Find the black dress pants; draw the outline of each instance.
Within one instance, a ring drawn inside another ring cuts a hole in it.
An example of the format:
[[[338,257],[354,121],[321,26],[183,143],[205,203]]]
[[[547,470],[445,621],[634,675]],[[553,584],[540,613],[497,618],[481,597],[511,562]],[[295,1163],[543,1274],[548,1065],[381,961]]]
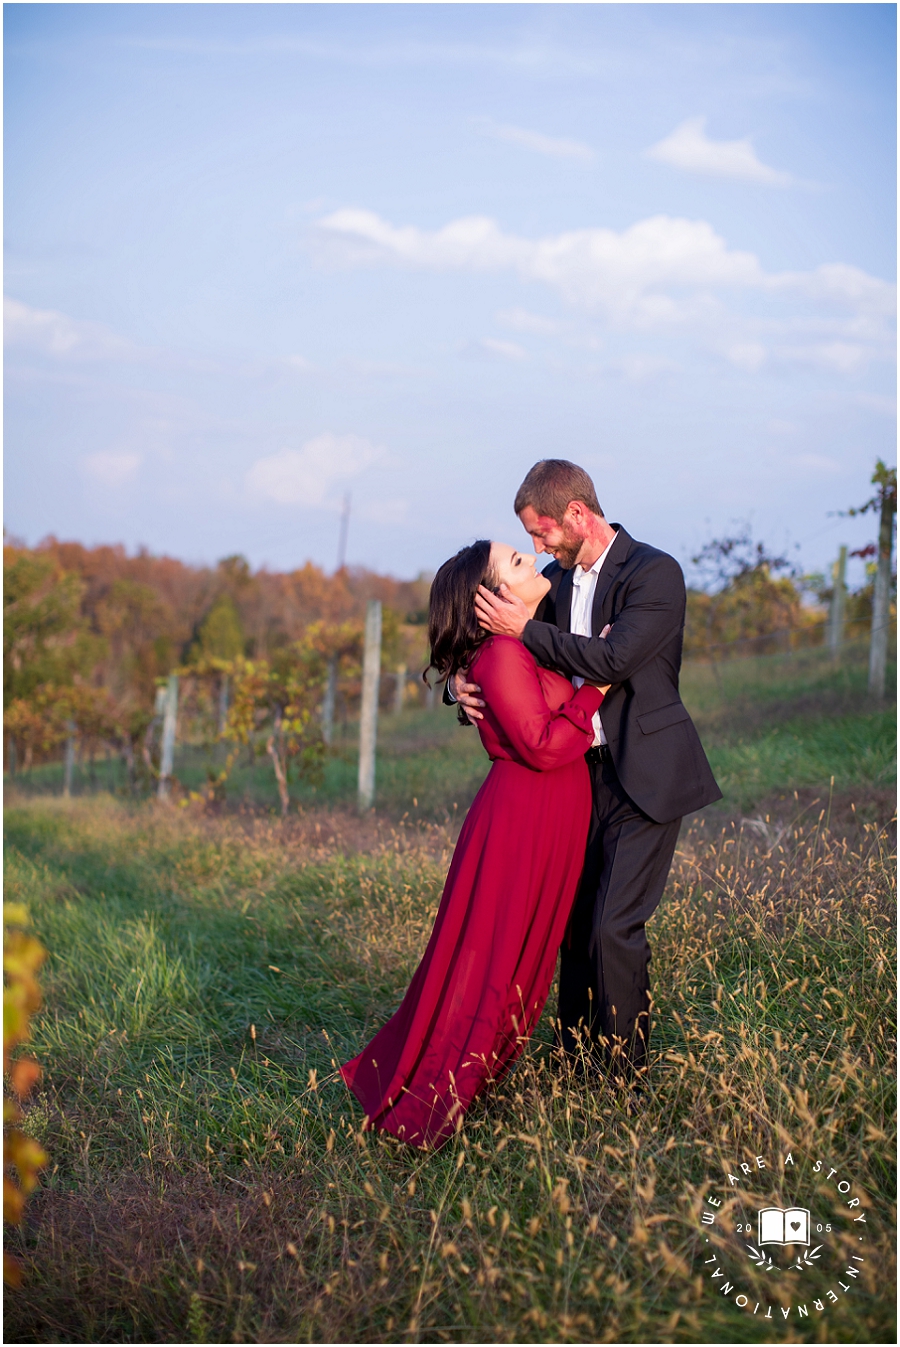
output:
[[[593,805],[584,870],[562,947],[557,1035],[565,1054],[580,1061],[579,1047],[608,1074],[628,1080],[645,1067],[650,1036],[650,949],[644,926],[661,900],[672,861],[681,819],[659,824],[643,813],[624,791],[611,761],[588,762],[592,777]]]

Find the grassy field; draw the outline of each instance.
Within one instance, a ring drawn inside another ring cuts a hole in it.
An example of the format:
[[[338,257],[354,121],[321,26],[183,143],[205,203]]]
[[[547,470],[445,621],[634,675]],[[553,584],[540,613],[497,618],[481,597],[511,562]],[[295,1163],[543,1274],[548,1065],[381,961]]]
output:
[[[641,1114],[629,1117],[602,1083],[587,1086],[554,1061],[549,1010],[515,1073],[470,1113],[462,1133],[431,1156],[360,1131],[361,1113],[333,1072],[395,1009],[427,939],[461,814],[484,771],[476,738],[444,711],[409,713],[384,727],[377,813],[355,818],[351,746],[343,745],[323,789],[282,824],[265,776],[247,767],[234,808],[219,816],[99,793],[61,801],[33,778],[7,793],[6,897],[25,902],[51,955],[34,1045],[46,1075],[26,1124],[53,1155],[45,1186],[32,1198],[21,1244],[27,1285],[6,1298],[6,1340],[28,1342],[587,1342],[895,1342],[895,907],[891,836],[892,716],[867,704],[859,661],[834,668],[811,651],[808,656],[687,670],[684,694],[702,729],[727,799],[684,827],[666,896],[650,927],[657,1013],[649,1094]],[[733,1193],[706,1227],[700,1213],[737,1165],[768,1157],[753,1206],[796,1200],[777,1166],[788,1151],[806,1175],[802,1204],[831,1229],[818,1262],[774,1276],[750,1260],[735,1227],[746,1213]],[[850,1199],[866,1214],[863,1262],[854,1281],[841,1272],[861,1246]],[[713,1275],[717,1266],[751,1298],[744,1310]]]

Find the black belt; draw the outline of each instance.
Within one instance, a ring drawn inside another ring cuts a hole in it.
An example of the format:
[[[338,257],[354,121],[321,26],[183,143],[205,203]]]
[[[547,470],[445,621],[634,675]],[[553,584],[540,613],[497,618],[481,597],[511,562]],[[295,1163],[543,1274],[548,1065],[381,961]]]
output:
[[[585,760],[589,763],[613,763],[612,755],[608,745],[597,745],[588,749],[585,755]]]

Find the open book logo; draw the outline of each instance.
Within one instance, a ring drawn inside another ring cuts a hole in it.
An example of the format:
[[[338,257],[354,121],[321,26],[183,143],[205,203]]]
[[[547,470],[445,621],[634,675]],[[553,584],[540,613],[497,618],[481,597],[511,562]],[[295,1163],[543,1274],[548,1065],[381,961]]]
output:
[[[792,1208],[765,1207],[758,1212],[758,1242],[760,1246],[767,1244],[787,1245],[789,1244],[810,1245],[810,1213],[808,1209]]]

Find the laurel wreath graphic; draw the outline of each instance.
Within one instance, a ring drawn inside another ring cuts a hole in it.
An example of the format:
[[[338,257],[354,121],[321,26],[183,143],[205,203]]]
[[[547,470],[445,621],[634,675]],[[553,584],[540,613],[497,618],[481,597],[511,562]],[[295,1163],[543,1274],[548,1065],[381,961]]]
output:
[[[814,1260],[819,1258],[822,1245],[817,1245],[814,1249],[803,1251],[798,1257],[795,1263],[791,1264],[792,1268],[802,1271],[804,1267],[810,1267],[814,1266]]]
[[[776,1270],[782,1270],[779,1265],[775,1263],[771,1256],[761,1251],[752,1245],[746,1245],[749,1258],[766,1273]],[[802,1252],[797,1258],[795,1262],[789,1265],[791,1270],[795,1269],[801,1271],[806,1267],[813,1267],[820,1256],[820,1252],[823,1246],[820,1244],[813,1249]]]
[[[748,1244],[749,1255],[757,1267],[762,1267],[766,1273],[778,1269],[778,1265],[774,1263],[770,1255],[764,1253],[757,1249],[752,1245]]]

